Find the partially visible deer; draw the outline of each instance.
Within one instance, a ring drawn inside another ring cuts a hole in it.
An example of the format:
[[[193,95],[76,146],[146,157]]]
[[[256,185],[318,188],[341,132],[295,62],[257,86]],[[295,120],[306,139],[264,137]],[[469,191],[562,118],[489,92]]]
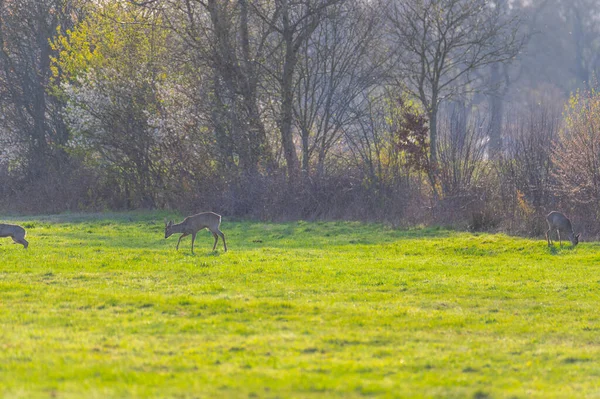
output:
[[[568,233],[568,237],[574,247],[577,245],[579,241],[580,234],[575,234],[573,230],[572,225],[570,221],[565,215],[557,211],[553,211],[548,214],[546,218],[549,228],[546,233],[546,238],[550,247],[552,245],[551,240],[549,235],[551,231],[556,230],[558,235],[559,241],[559,245],[562,246],[562,243],[560,235],[560,231],[566,232]]]
[[[0,224],[0,237],[11,237],[15,243],[22,244],[26,250],[28,246],[28,241],[25,240],[26,231],[21,226],[8,224]]]
[[[227,251],[225,236],[219,229],[221,221],[221,216],[212,212],[206,212],[186,217],[181,223],[174,224],[172,220],[167,223],[165,218],[165,239],[175,233],[183,233],[179,238],[176,249],[178,250],[179,244],[182,238],[189,235],[192,235],[192,255],[194,252],[194,242],[198,231],[207,228],[213,235],[215,239],[213,247],[213,251],[215,250],[219,236],[222,238],[225,252]]]

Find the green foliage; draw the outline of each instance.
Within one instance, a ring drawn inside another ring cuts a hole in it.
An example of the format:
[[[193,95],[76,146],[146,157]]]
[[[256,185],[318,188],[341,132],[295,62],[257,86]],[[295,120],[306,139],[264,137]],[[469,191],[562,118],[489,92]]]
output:
[[[167,53],[167,31],[160,16],[156,12],[121,1],[110,1],[97,4],[75,28],[56,38],[53,45],[59,55],[53,60],[55,79],[54,94],[64,98],[66,105],[64,117],[71,134],[68,150],[72,156],[82,159],[83,164],[98,176],[97,188],[127,207],[154,206],[165,188],[165,181],[171,180],[164,172],[163,160],[173,158],[164,152],[166,148],[178,148],[181,144],[174,135],[166,134],[176,129],[165,121],[164,99],[173,96],[174,90],[169,90],[169,84],[178,74],[170,68]]]
[[[427,121],[425,113],[420,109],[419,105],[404,92],[388,88],[382,96],[370,98],[370,112],[374,115],[371,119],[368,128],[370,137],[363,143],[358,139],[357,151],[361,156],[366,173],[367,181],[365,183],[373,187],[379,186],[383,183],[391,186],[399,181],[408,182],[411,173],[417,177],[428,170],[428,150],[429,146]]]
[[[167,30],[162,26],[162,20],[155,14],[127,2],[117,1],[111,1],[102,3],[89,11],[86,17],[72,30],[68,30],[63,35],[59,26],[57,36],[52,45],[58,56],[53,58],[53,72],[56,78],[60,73],[70,81],[84,80],[92,78],[107,78],[111,75],[131,77],[149,72],[147,68],[150,66],[154,69],[152,77],[166,79],[166,65],[157,61],[165,58]],[[88,74],[94,71],[94,75]]]
[[[0,371],[0,396],[9,398],[152,397],[456,397],[583,397],[597,392],[599,363],[598,273],[597,244],[548,248],[544,241],[515,238],[499,235],[474,235],[437,229],[393,230],[380,225],[343,222],[274,224],[222,221],[230,252],[211,252],[212,235],[200,232],[196,242],[196,255],[191,255],[188,237],[175,252],[176,238],[163,239],[163,213],[131,213],[106,215],[36,217],[18,221],[28,229],[29,251],[2,239],[0,249],[3,267],[0,273]]]

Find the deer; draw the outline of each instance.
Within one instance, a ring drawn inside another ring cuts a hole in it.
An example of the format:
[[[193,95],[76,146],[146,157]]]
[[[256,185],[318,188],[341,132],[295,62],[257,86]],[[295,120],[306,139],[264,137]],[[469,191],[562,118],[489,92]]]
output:
[[[24,246],[24,250],[28,248],[28,243],[25,239],[26,232],[24,228],[18,225],[6,224],[0,224],[0,237],[12,237],[14,244],[21,244]]]
[[[560,231],[566,232],[568,233],[568,237],[571,242],[573,247],[577,245],[579,241],[580,234],[575,234],[573,230],[571,222],[565,215],[557,211],[553,211],[548,214],[546,218],[549,228],[546,233],[546,237],[548,242],[548,246],[551,246],[552,244],[549,234],[551,231],[556,230],[558,235],[559,241],[559,245],[562,246],[562,243],[560,235]]]
[[[191,251],[194,255],[194,242],[198,231],[206,228],[212,233],[215,239],[213,247],[213,252],[217,246],[219,235],[222,239],[225,253],[227,251],[227,247],[224,234],[220,230],[221,216],[212,212],[205,212],[186,217],[181,223],[174,224],[172,220],[167,223],[165,218],[165,239],[175,233],[183,233],[179,238],[176,249],[178,250],[179,245],[182,238],[191,235],[192,239]]]

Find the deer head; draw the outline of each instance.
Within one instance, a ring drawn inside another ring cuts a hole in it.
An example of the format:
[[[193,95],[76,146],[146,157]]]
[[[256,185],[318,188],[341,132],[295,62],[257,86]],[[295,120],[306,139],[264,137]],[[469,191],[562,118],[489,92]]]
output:
[[[575,235],[570,233],[569,238],[573,246],[577,245],[579,241],[579,238],[581,233]]]
[[[172,228],[173,222],[172,220],[167,223],[166,218],[165,221],[165,239],[166,239],[173,234]]]

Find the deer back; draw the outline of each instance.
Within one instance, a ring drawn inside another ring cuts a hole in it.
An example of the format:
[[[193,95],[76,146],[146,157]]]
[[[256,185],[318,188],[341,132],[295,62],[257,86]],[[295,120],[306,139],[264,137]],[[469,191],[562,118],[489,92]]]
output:
[[[182,223],[186,225],[186,227],[192,229],[196,231],[200,230],[204,228],[208,228],[209,230],[213,231],[217,230],[220,224],[221,220],[221,216],[215,213],[211,212],[206,212],[202,213],[186,217]]]
[[[9,224],[0,224],[0,237],[21,237],[21,238],[25,236],[25,230],[21,226]]]
[[[564,214],[555,211],[550,213],[547,217],[547,221],[549,226],[549,228],[572,232],[573,231],[571,222]]]

